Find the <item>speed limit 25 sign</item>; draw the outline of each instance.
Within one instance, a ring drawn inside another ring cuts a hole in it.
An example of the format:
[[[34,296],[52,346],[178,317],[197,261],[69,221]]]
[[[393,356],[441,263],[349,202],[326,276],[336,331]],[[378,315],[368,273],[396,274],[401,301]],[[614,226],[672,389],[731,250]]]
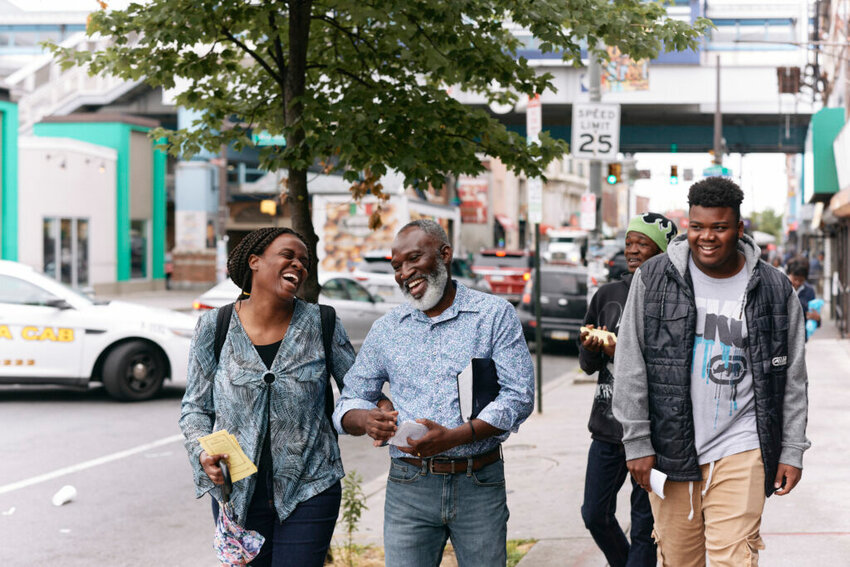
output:
[[[616,104],[590,103],[573,103],[572,118],[571,155],[575,158],[593,159],[603,161],[615,161],[619,150],[620,120],[620,105]]]

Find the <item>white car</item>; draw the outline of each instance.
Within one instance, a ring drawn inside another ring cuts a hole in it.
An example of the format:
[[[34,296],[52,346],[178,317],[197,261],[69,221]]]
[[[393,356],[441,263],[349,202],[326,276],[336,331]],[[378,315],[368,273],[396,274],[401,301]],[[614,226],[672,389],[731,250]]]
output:
[[[398,304],[385,302],[380,296],[374,295],[347,274],[327,273],[319,273],[319,281],[321,288],[319,303],[333,306],[355,349],[359,350],[373,323]],[[193,308],[197,311],[217,308],[236,300],[241,290],[228,278],[198,297],[193,303]]]
[[[166,378],[178,381],[185,381],[191,339],[196,319],[190,315],[119,301],[99,302],[20,263],[0,260],[0,384],[49,384],[84,387],[93,382],[102,382],[108,393],[119,400],[136,401],[148,399],[157,394]]]

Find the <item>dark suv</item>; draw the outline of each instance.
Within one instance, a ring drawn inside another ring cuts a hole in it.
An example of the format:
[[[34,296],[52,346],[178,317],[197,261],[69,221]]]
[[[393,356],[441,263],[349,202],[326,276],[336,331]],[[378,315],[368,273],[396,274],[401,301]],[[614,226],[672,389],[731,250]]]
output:
[[[545,341],[574,341],[578,335],[587,310],[588,278],[587,269],[580,267],[565,267],[545,264],[541,269],[542,284],[540,293],[542,334]],[[536,324],[533,302],[534,273],[527,284],[517,309],[526,339],[534,341]]]
[[[610,257],[610,258],[606,263],[606,267],[608,270],[608,281],[611,282],[619,280],[622,276],[624,274],[628,272],[628,266],[624,251],[620,250]]]

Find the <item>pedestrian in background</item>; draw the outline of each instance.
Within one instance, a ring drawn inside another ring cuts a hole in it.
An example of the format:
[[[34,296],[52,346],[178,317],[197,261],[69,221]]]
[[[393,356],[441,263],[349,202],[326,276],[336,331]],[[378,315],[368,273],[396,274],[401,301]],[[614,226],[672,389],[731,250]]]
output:
[[[759,259],[759,248],[744,232],[740,213],[743,191],[729,179],[712,176],[693,185],[689,191],[689,223],[687,235],[674,239],[666,253],[646,261],[634,275],[618,337],[613,403],[614,415],[623,426],[627,465],[639,485],[650,491],[650,470],[656,468],[667,475],[663,498],[650,493],[659,557],[665,567],[705,566],[707,552],[711,567],[757,565],[759,550],[764,548],[759,531],[766,494],[788,495],[801,479],[803,452],[811,445],[805,435],[808,403],[803,312],[787,277]]]
[[[822,282],[823,276],[823,268],[824,256],[823,252],[819,252],[812,254],[808,262],[809,273],[807,277],[811,283],[814,289],[816,294],[822,294],[823,290],[823,286]]]
[[[392,246],[392,263],[396,281],[408,300],[374,323],[349,373],[333,418],[339,431],[355,435],[369,434],[377,445],[392,438],[399,423],[414,419],[428,428],[427,434],[403,448],[391,446],[384,519],[385,564],[392,567],[438,567],[448,537],[452,543],[460,567],[496,567],[506,565],[507,502],[501,444],[527,418],[533,407],[534,383],[533,363],[515,309],[504,299],[469,289],[448,277],[453,252],[444,230],[433,220],[416,220],[401,228]],[[499,393],[476,417],[465,422],[460,409],[458,376],[476,358],[492,359],[498,379]],[[397,411],[389,412],[374,407],[386,382]]]
[[[165,253],[165,266],[164,266],[166,282],[165,281],[166,289],[171,289],[171,282],[173,274],[174,268],[173,255],[170,251]]]
[[[610,337],[605,341],[585,330],[579,337],[579,360],[582,370],[589,375],[598,372],[597,385],[588,426],[592,439],[588,456],[583,503],[581,511],[584,522],[611,567],[643,567],[656,565],[656,547],[652,539],[653,521],[648,495],[632,478],[630,544],[616,518],[617,495],[628,475],[625,453],[622,442],[623,430],[612,414],[611,401],[615,377],[612,373],[617,343]],[[634,217],[630,220],[625,239],[625,254],[628,270],[621,279],[601,286],[590,301],[583,324],[589,329],[599,328],[617,334],[633,273],[649,258],[665,252],[668,244],[678,232],[674,222],[660,214],[648,212]]]
[[[330,371],[342,390],[342,379],[354,361],[354,351],[343,327],[337,319],[332,341],[333,368],[328,368],[323,345],[319,307],[295,297],[311,266],[308,248],[302,237],[288,228],[263,228],[246,235],[228,257],[228,275],[243,291],[235,304],[218,362],[215,358],[214,338],[218,309],[205,313],[198,322],[191,348],[186,392],[183,399],[180,425],[186,439],[185,444],[194,473],[197,498],[211,491],[218,499],[223,478],[218,463],[225,455],[207,455],[196,439],[224,428],[236,438],[247,456],[258,461],[258,472],[234,484],[231,499],[238,524],[265,536],[265,543],[252,565],[315,567],[322,566],[331,540],[341,501],[340,479],[344,476],[337,440],[325,410],[325,391]]]
[[[788,277],[800,301],[806,320],[814,320],[819,328],[821,324],[821,318],[819,313],[815,310],[809,308],[809,302],[817,297],[814,287],[808,283],[810,262],[805,256],[797,256],[789,260],[787,268]]]

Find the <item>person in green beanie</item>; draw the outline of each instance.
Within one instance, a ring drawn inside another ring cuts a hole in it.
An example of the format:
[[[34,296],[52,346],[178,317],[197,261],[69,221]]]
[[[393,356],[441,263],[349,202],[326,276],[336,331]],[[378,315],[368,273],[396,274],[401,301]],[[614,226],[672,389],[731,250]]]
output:
[[[603,340],[586,331],[579,336],[579,357],[581,368],[589,375],[598,372],[597,385],[588,426],[592,439],[588,457],[583,505],[581,511],[586,526],[611,567],[643,567],[656,565],[656,546],[652,539],[653,519],[648,494],[632,480],[630,544],[615,517],[617,494],[624,484],[628,472],[622,440],[623,430],[612,414],[611,401],[614,379],[613,364],[616,347],[614,339]],[[598,328],[617,333],[633,274],[643,262],[656,255],[666,251],[667,245],[677,233],[676,225],[668,218],[656,213],[645,213],[632,218],[626,234],[625,249],[628,271],[621,279],[601,286],[591,300],[583,324],[590,329]]]

